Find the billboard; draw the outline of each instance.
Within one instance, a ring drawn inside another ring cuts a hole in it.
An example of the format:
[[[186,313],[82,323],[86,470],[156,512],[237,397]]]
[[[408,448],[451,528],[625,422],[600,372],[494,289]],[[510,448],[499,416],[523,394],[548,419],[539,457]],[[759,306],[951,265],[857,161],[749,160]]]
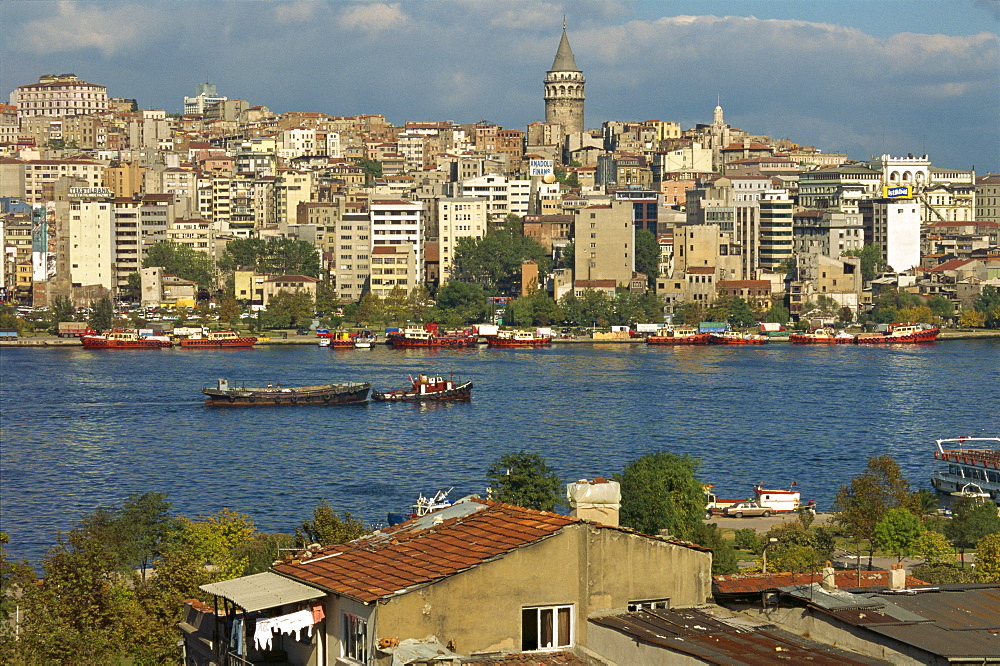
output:
[[[112,191],[110,188],[102,187],[72,187],[68,189],[70,198],[109,198],[114,196]]]
[[[906,186],[883,186],[883,198],[891,199],[904,198],[912,198],[912,186],[904,185]]]
[[[529,159],[529,176],[544,176],[553,173],[554,168],[554,164],[553,160],[537,159]]]

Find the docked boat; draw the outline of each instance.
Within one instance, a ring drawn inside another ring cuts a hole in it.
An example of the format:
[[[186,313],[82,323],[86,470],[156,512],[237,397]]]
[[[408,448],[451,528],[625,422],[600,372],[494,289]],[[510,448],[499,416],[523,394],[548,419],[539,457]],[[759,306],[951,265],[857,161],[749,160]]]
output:
[[[114,329],[105,334],[85,335],[80,338],[85,348],[98,349],[124,348],[129,349],[150,349],[171,347],[173,343],[168,337],[164,336],[141,335],[138,331],[130,329]]]
[[[244,336],[233,330],[224,330],[226,331],[208,332],[199,336],[184,337],[180,341],[181,348],[247,348],[252,346],[257,343],[258,338],[254,336]]]
[[[687,326],[679,326],[681,327],[660,329],[653,335],[649,335],[646,339],[647,345],[700,345],[709,344],[710,338],[710,333],[700,333],[697,329]]]
[[[353,340],[353,346],[356,348],[372,348],[377,341],[377,334],[371,331],[364,330],[356,334]]]
[[[769,339],[765,336],[749,333],[741,333],[733,331],[729,331],[721,333],[709,333],[709,344],[716,344],[764,345],[768,343]]]
[[[520,330],[500,330],[496,334],[485,336],[489,348],[512,348],[539,347],[550,346],[552,341],[551,336],[542,336],[530,331]]]
[[[938,492],[954,496],[968,496],[973,493],[980,497],[988,497],[1000,504],[1000,437],[962,437],[936,440],[937,450],[934,454],[934,458],[947,464],[947,469],[943,467],[932,475],[931,480],[933,486]]]
[[[451,331],[441,334],[436,324],[429,323],[422,325],[409,325],[401,331],[388,333],[387,342],[390,346],[397,348],[461,348],[475,346],[478,337],[466,331]]]
[[[270,382],[266,388],[253,388],[242,386],[238,388],[230,388],[228,381],[224,379],[219,379],[216,387],[205,387],[201,392],[207,396],[204,404],[215,406],[262,406],[285,405],[325,405],[359,403],[366,401],[371,384],[363,383],[326,384],[297,387],[281,387],[280,383],[272,387]]]
[[[855,336],[843,331],[835,331],[833,328],[824,327],[820,328],[816,328],[804,333],[793,333],[789,334],[788,338],[790,342],[798,344],[852,344],[855,340]]]
[[[450,488],[446,491],[439,491],[431,497],[426,497],[421,493],[414,504],[413,504],[409,513],[388,512],[387,517],[389,527],[398,524],[410,519],[426,515],[434,511],[451,506],[453,503],[446,498],[453,488]]]
[[[348,331],[342,330],[337,330],[329,333],[329,336],[325,338],[328,342],[327,346],[333,349],[346,349],[354,347],[354,339]]]
[[[889,324],[885,332],[869,333],[858,334],[855,339],[856,344],[889,344],[933,342],[941,332],[939,328],[923,324],[909,322],[905,323]]]
[[[417,378],[409,377],[412,383],[410,388],[402,390],[390,391],[372,391],[372,400],[384,402],[421,401],[454,401],[471,399],[472,381],[456,384],[451,378],[445,379],[440,376],[432,376],[421,374]]]

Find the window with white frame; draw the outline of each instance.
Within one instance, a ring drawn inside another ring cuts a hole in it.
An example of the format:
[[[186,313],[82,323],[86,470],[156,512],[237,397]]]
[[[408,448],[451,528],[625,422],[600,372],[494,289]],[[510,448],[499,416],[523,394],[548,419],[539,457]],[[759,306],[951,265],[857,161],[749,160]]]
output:
[[[560,606],[546,606],[522,608],[522,651],[530,651],[565,648],[572,645],[572,605],[564,605]]]
[[[345,612],[343,616],[342,642],[342,656],[363,663],[367,663],[368,656],[367,639],[367,622],[364,618]]]

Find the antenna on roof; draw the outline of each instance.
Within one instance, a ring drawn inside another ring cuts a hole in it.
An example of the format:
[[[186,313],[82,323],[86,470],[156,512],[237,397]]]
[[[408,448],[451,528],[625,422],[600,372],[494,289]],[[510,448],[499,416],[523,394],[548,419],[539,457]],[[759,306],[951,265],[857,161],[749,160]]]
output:
[[[564,13],[563,18],[563,29],[565,32],[567,25],[566,20],[566,16]]]

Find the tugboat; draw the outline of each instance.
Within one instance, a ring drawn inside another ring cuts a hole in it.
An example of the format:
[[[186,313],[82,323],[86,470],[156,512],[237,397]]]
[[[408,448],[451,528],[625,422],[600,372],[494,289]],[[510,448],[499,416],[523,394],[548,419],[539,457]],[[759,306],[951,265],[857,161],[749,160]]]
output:
[[[452,347],[472,347],[476,345],[477,336],[465,331],[450,331],[443,334],[439,333],[438,325],[434,323],[423,324],[409,324],[402,332],[389,333],[387,337],[387,343],[394,348],[429,348]]]
[[[421,373],[416,379],[409,377],[412,384],[409,389],[392,391],[372,391],[371,398],[375,401],[385,402],[420,401],[447,401],[470,400],[473,386],[471,381],[456,385],[452,379],[445,379],[439,376],[432,377]]]
[[[367,383],[328,384],[298,387],[281,387],[280,382],[275,387],[269,382],[267,388],[230,388],[227,379],[219,379],[216,388],[208,387],[201,389],[207,397],[204,404],[214,406],[262,406],[285,405],[325,405],[359,403],[366,401],[371,385]]]
[[[354,347],[354,340],[349,332],[344,330],[337,330],[331,332],[327,338],[330,344],[322,346],[328,346],[335,349],[345,349]]]
[[[723,333],[711,333],[709,340],[710,344],[729,344],[752,345],[763,345],[768,344],[769,340],[767,336],[758,335],[749,333],[741,333],[732,331],[728,331]]]
[[[506,330],[499,331],[494,335],[489,335],[485,336],[489,348],[534,347],[539,347],[550,346],[552,342],[551,337],[538,335],[530,331],[518,330]]]
[[[855,343],[860,344],[888,344],[933,342],[940,333],[940,328],[912,322],[889,324],[885,333],[861,333],[856,336]]]
[[[710,339],[710,333],[699,333],[698,330],[688,326],[681,326],[671,329],[666,328],[659,329],[655,335],[649,335],[646,339],[647,345],[692,345],[696,344],[701,345],[708,344]]]
[[[837,332],[830,328],[826,327],[816,328],[804,333],[792,333],[788,336],[790,343],[803,344],[851,344],[855,342],[855,336],[842,331]]]
[[[172,341],[164,336],[150,336],[140,335],[137,330],[123,329],[114,329],[105,334],[85,335],[81,337],[83,347],[91,349],[110,349],[115,348],[144,349],[167,348],[172,346]]]
[[[226,331],[210,332],[200,337],[185,337],[180,340],[180,347],[185,348],[248,348],[257,343],[258,338],[254,336],[242,336],[237,332],[233,330],[224,330]]]

